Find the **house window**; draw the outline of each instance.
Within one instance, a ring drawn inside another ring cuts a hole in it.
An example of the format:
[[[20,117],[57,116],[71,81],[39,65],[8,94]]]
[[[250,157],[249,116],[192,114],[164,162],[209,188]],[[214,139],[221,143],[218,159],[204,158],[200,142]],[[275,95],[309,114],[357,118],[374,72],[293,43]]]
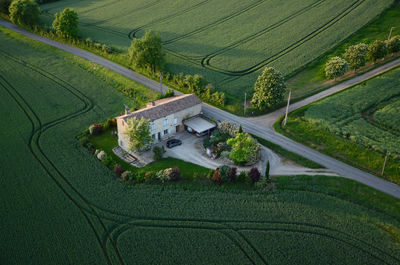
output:
[[[168,129],[168,134],[171,134],[171,129]]]
[[[154,141],[156,139],[156,135],[155,134],[151,134],[153,135],[151,136]]]
[[[164,132],[162,130],[161,135],[162,138],[164,136]]]
[[[164,126],[167,126],[168,124],[168,119],[166,119],[168,118],[164,119]]]
[[[167,130],[164,130],[164,134],[167,135],[169,134],[169,129],[165,129]]]
[[[178,119],[176,118],[174,118],[174,125],[177,125],[178,121]]]
[[[151,131],[154,131],[155,129],[155,124],[153,122],[151,125]]]

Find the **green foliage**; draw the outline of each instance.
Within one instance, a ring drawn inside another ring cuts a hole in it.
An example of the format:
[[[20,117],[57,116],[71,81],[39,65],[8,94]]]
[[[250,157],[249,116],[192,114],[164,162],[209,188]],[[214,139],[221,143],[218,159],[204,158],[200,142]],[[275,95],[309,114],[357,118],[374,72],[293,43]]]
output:
[[[365,58],[368,51],[368,45],[364,43],[358,43],[360,44],[353,45],[347,48],[345,53],[343,55],[347,60],[349,63],[351,68],[355,70],[365,65]]]
[[[113,158],[112,156],[107,154],[103,159],[101,162],[107,167],[111,169],[113,169],[116,163],[116,162]]]
[[[400,35],[397,35],[393,37],[389,40],[388,47],[388,52],[391,53],[395,53],[400,52]]]
[[[129,49],[129,57],[131,65],[135,67],[142,68],[146,68],[154,73],[157,69],[157,71],[161,71],[165,63],[164,54],[162,47],[162,42],[160,36],[156,33],[151,32],[153,31],[149,31],[140,39],[136,38],[133,40]]]
[[[399,114],[400,106],[398,99],[400,95],[398,88],[400,77],[400,69],[397,68],[378,77],[369,80],[303,109],[297,111],[292,114],[288,124],[288,136],[301,142],[312,146],[322,152],[335,157],[357,167],[366,169],[380,176],[386,151],[390,152],[383,178],[396,183],[400,183],[400,166]]]
[[[210,84],[205,85],[207,82],[203,76],[197,74],[193,75],[183,75],[183,73],[177,74],[179,75],[173,74],[167,74],[167,78],[174,86],[178,87],[180,91],[187,93],[193,93],[196,95],[202,100],[209,103],[220,106],[224,106],[226,101],[224,92],[220,92],[218,91],[212,92],[213,86]]]
[[[33,0],[13,0],[9,8],[9,12],[10,20],[14,23],[16,24],[32,26],[39,23],[39,19],[40,11],[38,4]]]
[[[101,237],[106,230],[110,233],[108,238],[117,240],[118,253],[126,264],[194,264],[204,261],[212,264],[263,263],[322,264],[328,264],[333,261],[340,264],[363,264],[378,263],[395,264],[400,257],[397,239],[377,224],[383,223],[387,227],[398,227],[400,215],[399,200],[357,183],[337,177],[290,177],[276,180],[278,190],[271,192],[259,191],[246,185],[233,185],[218,187],[180,183],[173,185],[145,185],[127,186],[114,179],[111,172],[103,166],[88,152],[76,144],[75,135],[93,121],[104,120],[112,113],[118,113],[125,98],[110,85],[84,69],[70,63],[74,59],[65,53],[26,39],[22,42],[13,40],[0,29],[0,73],[18,92],[29,105],[31,110],[12,88],[1,80],[0,105],[4,107],[6,115],[0,115],[1,139],[1,171],[0,200],[6,213],[1,219],[0,231],[2,241],[0,245],[1,261],[14,264],[106,264],[107,260],[98,241],[99,237],[113,262],[115,256],[113,240]],[[135,179],[144,179],[144,171],[151,170],[156,171],[179,164],[182,172],[186,176],[195,172],[206,173],[210,170],[175,159],[163,159],[143,169],[135,169]],[[91,99],[90,105],[80,113],[85,97],[78,99],[81,95]],[[53,79],[69,80],[63,87]],[[75,95],[67,90],[71,86],[80,92]],[[48,124],[42,127],[31,111],[35,112],[42,124]],[[11,54],[19,59],[14,60],[3,53]],[[117,140],[105,132],[107,139]],[[38,144],[46,157],[40,155]],[[90,140],[101,140],[96,135]],[[248,242],[257,249],[257,254]],[[34,71],[46,73],[48,77]],[[46,225],[51,219],[52,225]]]
[[[150,125],[148,120],[142,117],[141,119],[136,119],[136,117],[132,117],[134,118],[129,118],[126,123],[127,123],[127,128],[125,132],[126,134],[129,138],[130,139],[129,144],[129,149],[132,150],[141,151],[148,147],[149,145],[153,140],[151,137],[150,132]]]
[[[367,55],[370,59],[371,60],[375,62],[377,60],[385,57],[387,53],[387,50],[385,42],[380,40],[377,40],[368,46],[368,51]]]
[[[368,116],[376,111],[387,105],[392,97],[394,99],[399,98],[400,94],[397,84],[400,84],[400,69],[396,69],[381,76],[367,81],[350,89],[345,90],[339,94],[329,97],[323,100],[307,109],[304,116],[310,123],[320,126],[326,127],[330,132],[349,140],[349,141],[363,145],[368,148],[379,152],[384,153],[388,150],[393,154],[400,155],[400,141],[395,139],[400,139],[396,131],[392,131],[388,130],[384,127],[378,126]],[[394,115],[394,120],[398,115]]]
[[[251,102],[252,105],[259,110],[275,106],[281,103],[284,99],[286,88],[284,81],[283,75],[278,71],[271,67],[266,67],[261,75],[257,79],[254,89],[254,93]]]
[[[117,125],[116,120],[115,118],[107,118],[107,119],[103,126],[103,130],[106,131],[111,128],[116,128]]]
[[[141,38],[147,30],[151,29],[159,33],[168,51],[166,58],[166,65],[170,73],[200,74],[215,85],[215,91],[225,92],[227,108],[243,112],[239,105],[243,106],[244,92],[251,93],[253,88],[249,84],[254,83],[265,66],[271,65],[282,72],[284,76],[292,75],[329,51],[361,29],[393,4],[393,0],[366,0],[361,4],[347,0],[325,1],[280,1],[279,5],[270,2],[231,0],[227,5],[225,1],[199,1],[197,5],[190,1],[165,0],[164,4],[157,4],[145,9],[143,1],[121,0],[112,3],[108,0],[91,1],[91,6],[85,1],[63,1],[42,6],[52,14],[66,7],[74,8],[86,24],[80,26],[82,34],[103,43],[108,43],[117,49],[126,52],[130,46],[127,37]],[[389,27],[375,29],[374,30],[387,36]],[[271,18],[271,23],[264,24],[263,17]],[[306,85],[308,94],[311,89]]]
[[[153,149],[154,156],[154,160],[157,160],[155,161],[162,159],[165,152],[166,152],[164,148],[164,146],[154,146]]]
[[[89,134],[93,136],[93,135],[97,135],[101,133],[103,130],[103,125],[95,123],[95,124],[90,125],[89,128]]]
[[[257,151],[258,150],[258,146],[254,139],[248,134],[246,133],[238,133],[235,138],[232,138],[227,141],[227,144],[232,146],[233,148],[230,154],[230,159],[236,164],[244,164],[248,162],[251,158]]]
[[[8,15],[9,13],[9,7],[12,1],[13,0],[0,0],[0,13],[2,13]]]
[[[228,165],[224,165],[219,168],[219,173],[220,177],[222,180],[222,182],[228,182],[229,178],[229,174],[231,170],[231,167],[227,166]]]
[[[132,175],[132,172],[130,171],[124,171],[121,175],[121,180],[125,182],[127,182],[131,179]]]
[[[167,92],[166,92],[163,94],[158,95],[157,98],[158,99],[168,98],[171,97],[175,96],[175,93],[173,89],[169,88],[168,88]]]
[[[77,38],[78,36],[78,26],[79,22],[78,19],[78,15],[74,10],[70,8],[65,8],[60,14],[56,13],[55,18],[53,22],[52,27],[56,32],[59,36],[61,36],[65,38]]]
[[[332,58],[326,63],[325,68],[325,74],[328,79],[335,79],[345,74],[349,67],[349,65],[347,61],[337,56]]]
[[[269,159],[267,162],[265,174],[265,178],[268,179],[270,178],[270,164]]]

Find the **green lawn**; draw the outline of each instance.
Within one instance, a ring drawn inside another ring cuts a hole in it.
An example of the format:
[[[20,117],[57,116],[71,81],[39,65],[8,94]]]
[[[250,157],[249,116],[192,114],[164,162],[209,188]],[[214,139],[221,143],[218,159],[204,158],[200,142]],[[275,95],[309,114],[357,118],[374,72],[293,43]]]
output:
[[[289,75],[320,57],[378,16],[393,3],[393,0],[374,1],[370,0],[342,0],[338,1],[310,0],[303,1],[255,0],[244,1],[232,0],[226,5],[226,1],[204,0],[170,0],[147,2],[142,0],[133,2],[128,0],[117,1],[107,0],[95,1],[83,0],[61,0],[41,6],[44,23],[50,25],[55,13],[66,7],[74,8],[78,12],[80,20],[80,33],[83,38],[90,38],[110,45],[124,52],[128,49],[132,38],[143,36],[146,31],[151,30],[160,33],[167,55],[168,68],[172,73],[201,74],[219,90],[226,92],[229,103],[228,110],[239,111],[244,98],[244,92],[251,94],[255,80],[265,66],[273,66],[285,74]]]
[[[163,169],[175,167],[179,167],[181,172],[182,178],[186,180],[192,179],[195,174],[201,175],[202,177],[208,173],[210,169],[205,168],[199,165],[173,158],[163,158],[162,160],[156,161],[150,164],[143,168],[137,168],[128,164],[113,153],[112,150],[114,147],[118,146],[118,138],[115,136],[111,136],[111,130],[116,130],[116,128],[112,128],[99,135],[89,137],[89,141],[98,149],[104,150],[108,154],[112,155],[113,159],[119,164],[123,166],[125,170],[128,170],[134,173],[144,172],[151,171],[158,171]]]
[[[398,120],[398,112],[394,111],[399,103],[400,68],[397,68],[378,77],[369,80],[353,87],[296,111],[291,114],[286,128],[282,130],[277,122],[276,128],[295,140],[311,146],[320,151],[361,168],[368,170],[380,176],[386,151],[390,153],[386,166],[384,178],[400,185],[400,142],[398,124],[392,121]]]
[[[78,66],[73,56],[0,28],[0,104],[2,111],[0,117],[0,176],[0,203],[2,211],[0,218],[0,264],[204,264],[261,263],[276,264],[325,264],[333,262],[341,264],[375,264],[380,263],[397,264],[400,260],[398,229],[400,225],[399,200],[347,180],[325,177],[297,179],[276,178],[277,188],[271,191],[185,184],[179,185],[125,185],[115,180],[113,174],[76,141],[76,135],[90,125],[120,112],[122,103],[130,103],[129,99],[100,77]]]

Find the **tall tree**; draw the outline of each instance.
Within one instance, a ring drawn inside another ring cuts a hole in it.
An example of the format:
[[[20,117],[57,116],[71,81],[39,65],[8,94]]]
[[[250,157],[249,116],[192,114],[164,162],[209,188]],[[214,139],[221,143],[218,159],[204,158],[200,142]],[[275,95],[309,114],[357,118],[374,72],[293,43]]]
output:
[[[266,67],[263,72],[258,78],[255,84],[254,90],[255,90],[251,101],[252,105],[258,109],[263,109],[274,106],[280,103],[284,100],[284,95],[286,90],[286,86],[284,82],[284,78],[280,72],[271,67]]]
[[[14,24],[27,25],[29,26],[37,24],[39,21],[40,10],[38,4],[33,0],[13,0],[9,8],[9,15],[10,19]]]
[[[400,52],[400,35],[397,35],[393,37],[389,40],[388,47],[388,51],[389,53],[393,53]]]
[[[162,43],[161,39],[157,33],[153,33],[152,31],[148,31],[142,38],[133,40],[129,49],[129,56],[131,65],[137,67],[150,69],[154,75],[156,70],[162,70],[165,62],[163,49],[162,48]]]
[[[60,13],[61,14],[56,13],[55,18],[52,25],[53,29],[57,31],[55,32],[60,36],[68,38],[76,38],[78,35],[78,15],[73,9],[67,8]]]
[[[129,138],[129,149],[132,150],[141,151],[147,147],[152,141],[152,139],[150,133],[150,125],[148,120],[142,117],[140,120],[135,117],[127,120],[127,128],[125,132],[125,133]]]
[[[360,43],[355,45],[349,46],[346,50],[344,54],[345,60],[346,58],[349,63],[351,68],[355,70],[365,65],[365,57],[368,51],[368,45],[363,43]]]
[[[253,155],[257,152],[258,152],[258,146],[254,139],[247,133],[238,133],[235,137],[235,138],[228,139],[227,144],[232,146],[233,148],[230,154],[230,159],[236,163],[234,164],[244,164],[248,162]]]
[[[367,54],[370,59],[375,62],[377,60],[385,57],[387,53],[387,50],[385,42],[380,40],[377,40],[368,46],[368,52]]]
[[[325,68],[325,73],[327,78],[330,79],[335,79],[336,81],[336,78],[341,76],[345,74],[349,67],[349,65],[347,61],[337,56],[332,58],[326,63]]]

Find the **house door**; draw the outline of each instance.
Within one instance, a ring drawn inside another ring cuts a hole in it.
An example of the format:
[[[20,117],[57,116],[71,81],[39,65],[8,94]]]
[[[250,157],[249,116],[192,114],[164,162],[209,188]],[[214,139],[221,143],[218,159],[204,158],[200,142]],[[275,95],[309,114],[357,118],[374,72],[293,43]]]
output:
[[[180,125],[177,125],[176,128],[176,132],[179,132],[180,130]]]
[[[158,137],[157,137],[160,142],[161,140],[161,134],[162,133],[158,132]]]

